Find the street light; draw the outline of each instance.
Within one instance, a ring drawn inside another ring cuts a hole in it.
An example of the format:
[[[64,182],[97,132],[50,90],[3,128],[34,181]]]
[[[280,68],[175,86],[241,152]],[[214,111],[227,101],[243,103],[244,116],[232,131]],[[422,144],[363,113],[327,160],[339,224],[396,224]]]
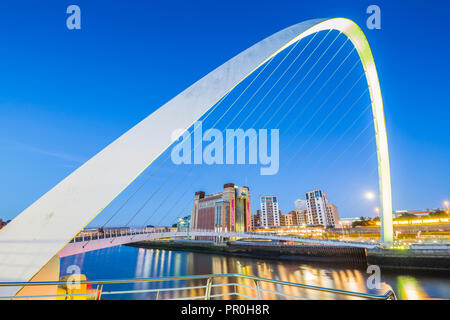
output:
[[[375,194],[373,192],[369,191],[365,193],[364,197],[369,200],[373,200],[375,198]]]
[[[379,216],[380,209],[378,208],[380,207],[375,207],[374,210],[377,214]]]

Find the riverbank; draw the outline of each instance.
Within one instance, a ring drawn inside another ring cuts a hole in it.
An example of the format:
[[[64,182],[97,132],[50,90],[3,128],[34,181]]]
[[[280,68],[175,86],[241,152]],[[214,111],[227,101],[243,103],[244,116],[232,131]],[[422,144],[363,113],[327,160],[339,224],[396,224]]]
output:
[[[139,248],[160,249],[178,251],[186,251],[203,253],[220,254],[260,259],[279,260],[286,260],[308,262],[319,262],[326,263],[330,262],[337,264],[352,266],[367,266],[366,250],[361,248],[336,247],[324,246],[312,246],[270,245],[266,243],[242,242],[231,242],[227,244],[214,244],[213,242],[199,241],[143,241],[129,244],[127,245]]]
[[[435,249],[437,250],[421,249],[397,250],[352,248],[346,247],[320,246],[300,245],[295,246],[291,245],[281,245],[262,242],[260,244],[255,242],[232,242],[221,244],[217,244],[207,241],[178,241],[145,241],[128,244],[128,246],[140,248],[158,249],[227,255],[269,260],[286,260],[304,262],[329,263],[337,264],[345,266],[362,267],[369,265],[377,265],[384,269],[423,270],[427,270],[446,271],[450,270],[450,250]]]
[[[450,250],[436,249],[419,249],[397,250],[373,249],[367,250],[367,260],[369,264],[379,265],[383,268],[388,269],[420,270],[427,270],[446,271],[450,270]]]

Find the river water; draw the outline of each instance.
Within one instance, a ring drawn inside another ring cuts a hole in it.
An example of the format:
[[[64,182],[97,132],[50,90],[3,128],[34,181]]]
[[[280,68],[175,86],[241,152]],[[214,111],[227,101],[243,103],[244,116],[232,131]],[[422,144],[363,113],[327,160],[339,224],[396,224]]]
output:
[[[236,273],[330,288],[367,293],[384,293],[388,289],[392,288],[399,299],[450,299],[450,278],[449,273],[439,272],[381,271],[381,288],[372,290],[367,288],[367,280],[369,276],[364,268],[341,267],[328,264],[305,263],[297,261],[285,261],[265,260],[242,257],[189,252],[152,249],[142,249],[125,246],[119,246],[67,257],[61,259],[61,275],[69,274],[78,268],[91,280],[143,278],[155,278],[173,276]],[[146,283],[111,285],[106,285],[103,291],[153,289],[163,287],[201,286],[205,285],[205,281],[195,280],[190,281],[172,281],[164,283]],[[295,288],[291,288],[270,284],[262,284],[262,288],[274,291],[281,291],[288,294],[299,295],[308,299],[349,299],[350,297],[322,292]],[[203,288],[182,291],[173,291],[161,292],[157,295],[159,299],[201,296],[205,293]],[[104,295],[105,299],[156,299],[157,292],[143,293]],[[269,292],[264,292],[264,299],[289,299],[289,296],[278,296]],[[249,296],[256,296],[255,290],[243,287],[238,287],[239,292]],[[213,288],[213,293],[223,293],[233,291],[231,286],[222,288]],[[236,282],[250,286],[255,285],[246,280],[239,280]],[[221,279],[213,283],[222,283]]]

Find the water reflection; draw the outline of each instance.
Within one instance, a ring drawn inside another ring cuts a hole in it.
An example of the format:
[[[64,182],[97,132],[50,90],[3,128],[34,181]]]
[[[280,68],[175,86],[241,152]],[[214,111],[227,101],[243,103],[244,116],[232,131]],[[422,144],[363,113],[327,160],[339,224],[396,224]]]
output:
[[[398,279],[398,291],[399,299],[412,300],[422,300],[428,298],[428,297],[424,291],[419,284],[417,280],[412,277],[408,276],[399,276]]]
[[[369,275],[357,268],[331,267],[327,265],[308,264],[292,261],[279,261],[265,260],[187,252],[152,249],[140,249],[124,246],[119,246],[64,258],[61,261],[61,275],[66,274],[67,267],[74,264],[79,266],[89,279],[159,278],[163,277],[191,275],[236,273],[310,285],[366,293],[383,293],[392,287],[400,299],[450,298],[450,279],[435,279],[429,275],[413,276],[401,274],[382,272],[383,281],[380,291],[367,289],[366,280]],[[104,291],[121,290],[144,290],[177,287],[192,287],[183,291],[150,292],[133,293],[132,299],[161,299],[203,296],[205,291],[205,280],[194,281],[177,280],[168,282],[156,283],[141,283],[104,286]],[[263,293],[264,299],[293,299],[292,295],[299,296],[309,299],[356,299],[351,297],[269,283],[261,283],[261,287],[268,291]],[[214,284],[235,282],[245,287],[238,287],[238,292],[247,296],[256,297],[256,292],[252,287],[256,286],[252,280],[236,278],[214,280]],[[235,284],[224,287],[213,287],[212,294],[220,294],[235,292]],[[109,295],[106,299],[130,299],[130,294],[125,295]],[[282,291],[286,296],[275,295],[275,291]]]

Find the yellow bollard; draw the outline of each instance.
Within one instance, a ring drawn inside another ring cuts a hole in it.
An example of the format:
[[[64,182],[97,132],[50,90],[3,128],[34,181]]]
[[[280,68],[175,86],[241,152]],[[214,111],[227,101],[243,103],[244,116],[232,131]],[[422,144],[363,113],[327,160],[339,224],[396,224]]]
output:
[[[65,281],[68,283],[59,285],[57,291],[57,295],[76,294],[84,294],[95,293],[92,295],[68,296],[63,296],[57,297],[57,300],[94,300],[95,296],[96,290],[89,288],[87,284],[80,284],[75,281],[86,281],[87,279],[84,274],[73,274],[71,275],[67,275],[60,278],[60,281]]]

